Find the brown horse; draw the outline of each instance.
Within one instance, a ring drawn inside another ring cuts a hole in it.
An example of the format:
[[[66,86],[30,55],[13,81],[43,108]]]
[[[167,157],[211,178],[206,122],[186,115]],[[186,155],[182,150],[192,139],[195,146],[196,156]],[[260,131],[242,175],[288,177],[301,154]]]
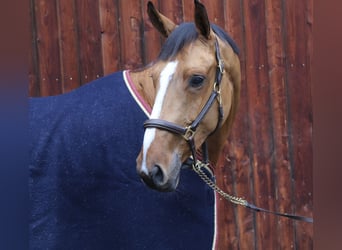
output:
[[[130,72],[131,77],[140,95],[144,97],[145,101],[152,107],[151,119],[163,120],[186,128],[194,121],[205,105],[217,83],[215,78],[217,73],[218,66],[216,47],[222,58],[224,69],[217,102],[213,103],[192,135],[192,139],[197,150],[207,139],[209,151],[209,157],[213,166],[216,164],[234,119],[239,102],[240,88],[240,64],[235,45],[217,26],[210,25],[205,7],[195,0],[195,30],[192,24],[182,24],[178,26],[155,9],[152,3],[148,3],[148,14],[153,25],[162,35],[168,38],[157,60],[142,70]],[[137,171],[147,185],[161,191],[170,191],[176,189],[182,164],[192,153],[187,141],[178,134],[170,132],[167,128],[154,125],[146,128],[142,149],[137,159]],[[222,106],[223,111],[222,120],[216,129],[219,118],[218,105]],[[183,37],[182,41],[178,37]]]
[[[203,160],[208,153],[212,166],[216,164],[237,110],[240,88],[240,68],[236,45],[222,29],[215,25],[210,25],[205,8],[201,3],[195,0],[195,22],[176,25],[156,10],[152,3],[148,3],[148,14],[154,26],[167,38],[157,59],[151,64],[140,70],[117,72],[98,79],[68,93],[52,97],[34,98],[29,99],[30,157],[29,165],[30,219],[30,248],[35,249],[204,249],[214,248],[217,231],[216,218],[216,200],[214,191],[190,168],[183,168],[189,161],[190,154],[196,160],[196,151],[202,147]],[[160,191],[172,191],[177,188],[176,192],[162,193],[145,187],[140,178],[149,186]],[[212,171],[204,169],[211,181],[215,180]]]

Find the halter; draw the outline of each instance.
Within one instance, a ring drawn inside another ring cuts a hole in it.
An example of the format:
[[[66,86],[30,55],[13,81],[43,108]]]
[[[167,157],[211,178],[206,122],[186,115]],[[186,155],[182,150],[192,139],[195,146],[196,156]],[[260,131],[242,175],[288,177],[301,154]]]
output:
[[[313,219],[311,218],[285,213],[275,212],[258,207],[241,198],[232,196],[228,194],[218,187],[206,174],[202,169],[202,167],[208,167],[209,165],[208,149],[206,140],[202,145],[202,153],[203,157],[202,161],[198,161],[196,155],[196,148],[194,138],[197,128],[213,104],[216,99],[218,102],[218,119],[216,127],[209,135],[213,134],[219,127],[222,121],[223,113],[221,91],[221,82],[224,71],[224,63],[221,58],[218,41],[216,38],[215,43],[215,54],[217,65],[214,85],[213,86],[213,90],[208,100],[194,121],[189,126],[183,127],[175,123],[160,119],[150,119],[144,122],[144,128],[156,128],[180,135],[188,142],[192,156],[186,160],[185,164],[192,166],[193,170],[198,174],[207,185],[224,198],[232,203],[246,207],[257,212],[263,212],[285,217],[292,219],[313,223]]]
[[[219,127],[222,121],[223,115],[222,101],[221,92],[221,84],[222,76],[224,72],[224,64],[221,58],[219,47],[217,39],[215,41],[215,55],[217,63],[217,67],[216,71],[215,80],[213,87],[213,90],[208,100],[196,118],[189,126],[183,127],[175,123],[160,119],[151,119],[147,120],[144,124],[144,128],[156,128],[180,135],[188,142],[192,155],[194,162],[196,162],[196,148],[194,138],[197,129],[199,125],[213,104],[216,99],[218,102],[218,121],[216,126],[214,130],[210,134],[210,135],[214,133]],[[204,142],[205,148],[206,146],[206,142]]]

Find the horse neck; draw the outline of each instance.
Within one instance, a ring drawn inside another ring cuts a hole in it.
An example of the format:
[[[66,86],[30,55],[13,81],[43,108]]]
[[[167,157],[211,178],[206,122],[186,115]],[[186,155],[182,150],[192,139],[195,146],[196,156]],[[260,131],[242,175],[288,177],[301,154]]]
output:
[[[207,139],[209,158],[210,162],[211,162],[213,167],[215,168],[219,160],[220,155],[223,149],[229,133],[229,129],[230,125],[227,121],[222,125],[221,129],[216,132],[211,136]]]
[[[210,161],[215,168],[218,162],[224,146],[228,138],[229,133],[232,127],[237,111],[239,105],[241,88],[241,73],[239,57],[232,49],[220,44],[222,51],[223,58],[226,64],[233,89],[232,98],[232,103],[227,119],[223,123],[221,127],[211,136],[207,139],[208,145],[209,157]],[[228,76],[225,74],[224,78]]]

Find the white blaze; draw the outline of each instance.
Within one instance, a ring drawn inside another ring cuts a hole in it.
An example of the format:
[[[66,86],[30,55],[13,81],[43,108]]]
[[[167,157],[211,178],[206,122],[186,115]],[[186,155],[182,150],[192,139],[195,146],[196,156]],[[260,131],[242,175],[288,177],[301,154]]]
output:
[[[159,89],[155,99],[155,101],[150,118],[151,119],[158,119],[160,115],[164,99],[168,86],[173,75],[175,73],[178,62],[174,61],[175,62],[169,62],[162,71],[160,75],[160,80]],[[155,135],[155,128],[147,128],[144,135],[143,146],[143,155],[142,166],[141,170],[147,174],[148,172],[146,164],[146,158],[147,152],[150,146],[154,139]]]

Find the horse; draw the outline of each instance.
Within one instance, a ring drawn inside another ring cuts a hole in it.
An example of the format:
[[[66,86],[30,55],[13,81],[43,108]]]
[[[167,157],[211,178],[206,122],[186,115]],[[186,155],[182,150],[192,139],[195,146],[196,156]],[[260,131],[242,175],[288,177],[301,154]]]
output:
[[[54,96],[29,99],[30,158],[29,169],[30,217],[29,233],[31,249],[205,249],[216,248],[216,197],[214,191],[187,165],[188,160],[197,161],[200,152],[203,158],[210,158],[210,167],[204,167],[203,172],[215,182],[215,167],[235,117],[239,101],[240,85],[240,65],[237,46],[221,27],[210,23],[204,4],[195,0],[194,22],[177,25],[157,10],[150,1],[147,5],[147,12],[152,24],[166,39],[156,60],[140,69],[119,71],[90,82],[70,92]]]

